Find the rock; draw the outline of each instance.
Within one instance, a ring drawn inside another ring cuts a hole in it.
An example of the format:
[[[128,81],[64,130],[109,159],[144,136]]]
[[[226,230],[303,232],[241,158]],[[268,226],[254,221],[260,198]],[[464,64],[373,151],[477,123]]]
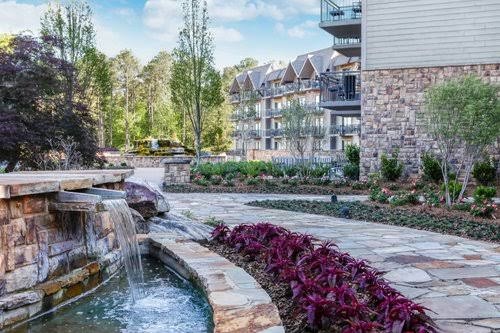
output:
[[[140,213],[134,209],[130,208],[131,213],[135,224],[136,229],[136,233],[141,234],[146,234],[150,232],[149,228],[149,224],[148,224]]]
[[[168,212],[170,208],[168,203],[158,186],[135,178],[130,178],[125,182],[126,200],[129,206],[137,211],[146,219],[155,216],[159,213]]]
[[[209,226],[202,223],[191,220],[182,216],[175,215],[170,213],[171,214],[162,214],[161,216],[150,218],[147,222],[149,227],[150,233],[170,233],[174,235],[189,239],[198,240],[204,240],[209,238],[212,228]]]
[[[350,217],[350,211],[348,207],[344,206],[340,208],[339,212],[341,217],[344,218],[349,219]]]
[[[384,278],[392,282],[413,283],[419,283],[428,282],[432,280],[430,276],[423,270],[411,267],[406,267],[404,268],[396,269],[389,272],[384,275]]]
[[[14,309],[41,301],[43,293],[39,291],[27,291],[24,292],[13,294],[6,296],[0,299],[0,308],[4,310],[10,310]]]

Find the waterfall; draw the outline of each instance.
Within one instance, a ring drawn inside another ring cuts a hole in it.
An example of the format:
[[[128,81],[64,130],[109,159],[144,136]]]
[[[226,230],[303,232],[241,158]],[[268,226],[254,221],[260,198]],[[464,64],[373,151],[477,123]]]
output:
[[[143,276],[143,272],[139,246],[137,240],[135,226],[129,207],[124,199],[116,199],[112,200],[105,200],[104,204],[109,213],[114,226],[118,242],[120,246],[132,298],[134,302],[142,296],[142,291],[141,287],[144,281]]]

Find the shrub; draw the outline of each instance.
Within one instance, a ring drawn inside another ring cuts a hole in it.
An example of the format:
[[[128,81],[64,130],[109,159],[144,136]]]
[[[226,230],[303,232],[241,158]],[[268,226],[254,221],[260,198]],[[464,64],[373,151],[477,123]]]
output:
[[[353,190],[365,190],[369,188],[370,188],[370,184],[368,182],[364,181],[354,181],[351,186]]]
[[[391,181],[395,181],[400,178],[403,172],[404,165],[398,160],[398,153],[395,151],[389,159],[384,153],[381,157],[381,174],[384,179]]]
[[[326,164],[321,164],[311,168],[311,170],[307,173],[311,176],[309,177],[317,178],[327,177],[330,171],[330,165]]]
[[[495,179],[496,175],[496,169],[494,163],[489,159],[484,161],[476,163],[473,168],[473,176],[479,183],[483,185],[487,185],[493,183]]]
[[[487,202],[485,203],[475,204],[471,205],[470,213],[474,216],[479,217],[494,218],[494,214],[497,208],[496,204],[491,202]]]
[[[222,183],[223,186],[230,187],[234,187],[235,185],[235,183],[233,179],[225,179]]]
[[[418,195],[413,191],[411,192],[405,191],[401,191],[388,199],[389,203],[394,206],[413,205],[417,204],[419,203],[418,199]]]
[[[320,178],[314,178],[312,181],[314,185],[321,186],[327,185],[331,182],[330,181],[329,177],[325,176],[324,176]]]
[[[485,201],[491,201],[492,198],[495,197],[496,193],[496,187],[478,186],[475,190],[473,194],[474,202],[477,203],[482,203]]]
[[[466,202],[461,202],[453,205],[452,208],[456,210],[461,211],[469,212],[471,209],[471,204]]]
[[[250,261],[257,261],[265,263],[265,271],[274,276],[276,280],[289,285],[296,311],[306,314],[308,326],[314,331],[367,332],[385,331],[390,332],[422,332],[431,333],[436,332],[435,326],[425,314],[425,308],[406,298],[381,278],[382,273],[371,267],[365,261],[356,259],[340,251],[336,245],[330,242],[319,243],[310,235],[291,232],[279,226],[265,223],[252,225],[238,225],[231,230],[226,226],[221,224],[215,228],[212,234],[212,239],[234,249]]]
[[[359,178],[360,168],[359,170],[359,165],[348,163],[343,168],[343,172],[344,176],[352,180],[358,180]]]
[[[458,197],[460,193],[462,186],[463,185],[455,180],[450,180],[448,183],[450,197],[452,201],[455,201]],[[441,191],[444,195],[445,191],[445,186],[444,182],[441,186]]]
[[[212,177],[211,175],[210,181],[212,185],[220,185],[222,183],[223,179],[221,176],[217,175],[213,175]]]
[[[421,157],[421,163],[422,161],[421,167],[424,175],[424,179],[430,181],[434,181],[432,182],[438,183],[443,180],[442,171],[439,162],[434,156],[433,154],[426,152]]]
[[[254,186],[259,184],[259,179],[255,178],[248,178],[245,182],[246,185],[250,186]]]
[[[351,144],[347,144],[344,149],[344,153],[348,161],[352,164],[357,165],[359,166],[360,160],[360,147],[357,145]]]
[[[374,187],[371,189],[370,196],[370,200],[381,203],[387,203],[389,198],[392,194],[387,188]]]

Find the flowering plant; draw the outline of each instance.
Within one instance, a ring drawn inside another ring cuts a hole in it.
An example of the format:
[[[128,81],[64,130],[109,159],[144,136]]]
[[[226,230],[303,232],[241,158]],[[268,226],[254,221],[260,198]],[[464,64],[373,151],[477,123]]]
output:
[[[381,277],[382,273],[371,267],[364,260],[358,260],[339,250],[337,246],[331,242],[320,243],[310,235],[292,232],[282,227],[266,223],[252,225],[238,225],[231,230],[223,224],[216,227],[212,234],[213,240],[231,247],[253,261],[258,260],[264,262],[266,272],[273,275],[280,281],[289,285],[292,293],[292,299],[297,310],[306,314],[308,324],[313,331],[330,331],[334,326],[335,332],[352,333],[365,333],[382,331],[398,333],[432,333],[437,332],[434,324],[425,313],[425,308],[413,302],[388,285]]]

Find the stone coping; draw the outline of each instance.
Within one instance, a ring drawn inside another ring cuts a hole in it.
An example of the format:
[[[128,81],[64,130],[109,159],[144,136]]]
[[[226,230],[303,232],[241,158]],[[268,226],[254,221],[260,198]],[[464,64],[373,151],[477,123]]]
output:
[[[84,170],[52,171],[21,172],[2,174],[0,176],[0,199],[7,199],[19,196],[46,193],[68,190],[86,189],[97,185],[120,182],[133,174],[134,170]]]
[[[277,307],[273,304],[269,296],[249,274],[226,259],[193,241],[176,239],[168,234],[152,234],[143,238],[143,242],[149,242],[149,254],[155,256],[183,277],[194,282],[204,291],[213,310],[214,333],[284,333],[284,331]]]

